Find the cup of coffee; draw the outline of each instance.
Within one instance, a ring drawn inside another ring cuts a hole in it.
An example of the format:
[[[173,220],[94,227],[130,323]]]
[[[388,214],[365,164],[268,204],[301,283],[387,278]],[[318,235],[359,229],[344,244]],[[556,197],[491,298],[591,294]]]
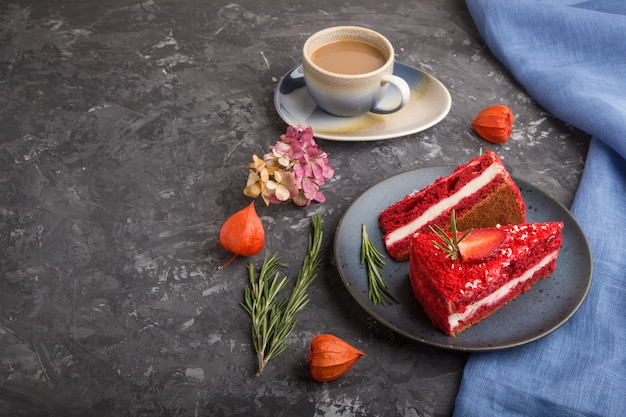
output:
[[[303,47],[303,72],[308,91],[319,107],[327,112],[337,116],[354,116],[369,112],[387,114],[400,110],[410,100],[410,89],[405,80],[393,74],[394,58],[394,50],[389,40],[379,33],[366,28],[350,26],[339,26],[322,30],[309,37]],[[396,103],[381,103],[389,87],[397,89],[399,98]]]

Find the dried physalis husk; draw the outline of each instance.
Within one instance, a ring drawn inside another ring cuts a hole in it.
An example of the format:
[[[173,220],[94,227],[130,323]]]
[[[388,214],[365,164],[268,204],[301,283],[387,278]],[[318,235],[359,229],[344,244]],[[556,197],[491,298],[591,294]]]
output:
[[[322,334],[314,337],[311,341],[309,354],[310,372],[313,379],[320,382],[325,382],[335,380],[344,374],[362,357],[366,355],[339,338],[329,334]]]
[[[263,249],[265,236],[262,223],[256,212],[253,201],[249,206],[235,213],[228,218],[223,225],[220,231],[219,238],[221,244],[225,249],[234,253],[234,256],[225,264],[220,267],[221,270],[233,261],[237,255],[248,256],[252,256],[257,254]]]
[[[509,108],[504,105],[494,105],[496,106],[487,107],[478,114],[471,124],[475,131],[484,139],[490,142],[498,144],[505,142],[510,136],[514,119],[514,116]]]

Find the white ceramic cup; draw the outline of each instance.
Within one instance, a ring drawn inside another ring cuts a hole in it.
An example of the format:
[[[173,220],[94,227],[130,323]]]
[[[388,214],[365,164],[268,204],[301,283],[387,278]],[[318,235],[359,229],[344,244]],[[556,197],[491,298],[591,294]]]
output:
[[[352,26],[339,26],[325,29],[318,32],[309,37],[303,47],[303,72],[308,91],[319,107],[336,116],[354,116],[369,112],[384,114],[392,113],[399,110],[406,105],[410,98],[410,89],[405,80],[393,74],[394,58],[394,49],[390,42],[382,35],[370,29]],[[323,68],[312,60],[312,55],[319,48],[332,42],[342,40],[356,40],[372,45],[381,52],[383,64],[375,69],[364,73],[350,74],[335,72]],[[399,91],[399,102],[387,108],[381,108],[381,101],[390,85]]]

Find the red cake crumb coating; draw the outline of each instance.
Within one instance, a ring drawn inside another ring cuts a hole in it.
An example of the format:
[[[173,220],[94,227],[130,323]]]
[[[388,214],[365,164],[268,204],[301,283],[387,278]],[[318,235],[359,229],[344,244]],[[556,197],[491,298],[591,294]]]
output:
[[[437,224],[444,228],[449,226],[450,214],[453,208],[459,230],[467,230],[478,227],[491,227],[497,224],[519,224],[525,222],[525,206],[519,190],[496,154],[487,150],[484,154],[455,169],[450,175],[439,178],[433,183],[421,190],[411,194],[382,211],[379,217],[379,225],[384,235],[385,243],[389,256],[396,261],[404,261],[408,259],[410,242],[413,235],[418,232],[428,231],[428,224]],[[443,207],[436,207],[439,202]]]
[[[409,277],[414,294],[433,324],[449,336],[454,336],[488,316],[528,289],[537,281],[548,276],[556,268],[556,260],[562,241],[561,232],[563,228],[563,222],[549,222],[518,225],[498,226],[499,230],[504,230],[508,236],[504,244],[486,261],[474,263],[447,258],[445,252],[435,246],[433,240],[439,240],[437,236],[431,233],[416,234],[411,243]]]

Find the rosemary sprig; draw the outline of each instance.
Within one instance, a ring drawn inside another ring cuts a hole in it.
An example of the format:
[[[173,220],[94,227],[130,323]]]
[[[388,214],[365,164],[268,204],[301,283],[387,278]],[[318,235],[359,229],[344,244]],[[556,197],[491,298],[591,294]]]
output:
[[[250,285],[245,288],[243,307],[248,313],[252,320],[252,342],[258,358],[259,367],[257,375],[262,371],[266,363],[266,353],[271,339],[267,336],[274,333],[280,319],[281,302],[277,301],[278,295],[286,285],[288,281],[287,277],[279,278],[279,273],[275,270],[281,264],[277,253],[270,257],[267,253],[258,275],[252,263],[247,263]]]
[[[464,239],[471,231],[471,229],[467,231],[459,238],[455,218],[455,211],[454,208],[451,212],[451,231],[452,237],[441,227],[438,225],[428,225],[429,228],[441,241],[432,240],[436,247],[440,249],[446,253],[446,257],[452,260],[458,259],[459,253],[458,243]]]
[[[398,302],[390,291],[387,285],[381,274],[383,268],[385,264],[385,259],[383,254],[379,252],[371,242],[367,233],[365,224],[361,224],[362,240],[360,258],[361,264],[366,263],[368,279],[368,293],[370,301],[375,305],[380,304],[387,306]]]
[[[258,364],[257,377],[261,374],[268,362],[284,351],[288,346],[287,339],[297,324],[295,317],[309,302],[307,290],[317,277],[317,272],[321,263],[320,254],[323,233],[321,229],[321,213],[317,212],[311,219],[312,231],[309,235],[308,250],[289,298],[278,299],[278,294],[287,286],[288,278],[284,277],[280,279],[276,268],[281,265],[277,254],[270,257],[267,254],[257,277],[254,266],[248,263],[250,286],[246,287],[242,306],[248,313],[252,320],[252,331],[253,345],[257,354]]]

